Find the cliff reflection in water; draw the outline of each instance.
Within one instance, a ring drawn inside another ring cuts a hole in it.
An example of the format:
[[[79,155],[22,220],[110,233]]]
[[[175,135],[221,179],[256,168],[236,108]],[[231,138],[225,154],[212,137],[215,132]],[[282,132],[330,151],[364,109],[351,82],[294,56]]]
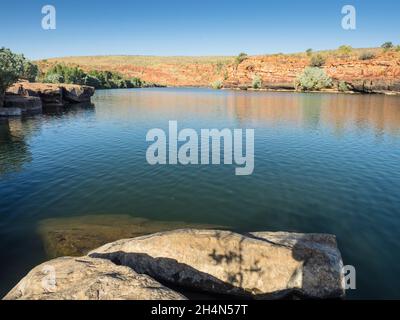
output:
[[[204,89],[169,89],[160,89],[127,90],[117,95],[113,92],[101,92],[99,99],[105,106],[108,100],[115,102],[118,98],[118,108],[107,107],[97,110],[97,118],[110,118],[146,120],[150,118],[167,121],[172,119],[189,120],[196,119],[203,120],[209,123],[216,115],[227,120],[237,120],[237,127],[256,125],[260,126],[284,123],[307,129],[325,128],[330,129],[339,135],[346,130],[356,131],[373,130],[377,136],[386,133],[392,135],[399,135],[400,127],[400,96],[331,94],[268,92],[216,91]]]
[[[59,118],[66,117],[70,119],[75,117],[79,118],[83,113],[92,112],[94,111],[94,105],[89,103],[83,103],[79,104],[75,104],[67,107],[48,107],[43,110],[43,114],[31,117],[0,118],[0,175],[21,170],[24,164],[29,163],[32,159],[32,155],[29,146],[29,140],[40,132],[42,126],[49,121],[55,121]]]

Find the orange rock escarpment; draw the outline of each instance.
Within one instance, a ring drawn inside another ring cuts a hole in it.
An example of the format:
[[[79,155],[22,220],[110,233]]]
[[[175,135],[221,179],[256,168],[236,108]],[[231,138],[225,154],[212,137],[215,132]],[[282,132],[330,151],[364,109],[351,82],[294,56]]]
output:
[[[80,67],[86,71],[95,70],[105,70],[116,71],[127,77],[138,77],[146,81],[168,86],[209,86],[216,81],[221,81],[225,87],[250,87],[255,76],[260,77],[264,88],[279,89],[293,89],[293,84],[296,78],[310,63],[310,57],[304,53],[287,55],[281,54],[249,57],[239,64],[235,63],[235,57],[154,57],[120,56],[80,57],[58,58],[39,62],[40,67],[44,70],[57,63],[63,63]],[[327,73],[335,82],[344,81],[354,86],[355,91],[393,91],[400,92],[400,52],[393,51],[385,52],[379,49],[369,49],[376,55],[370,60],[360,60],[359,56],[363,49],[355,49],[351,55],[341,55],[334,51],[325,53],[326,61],[323,67]]]

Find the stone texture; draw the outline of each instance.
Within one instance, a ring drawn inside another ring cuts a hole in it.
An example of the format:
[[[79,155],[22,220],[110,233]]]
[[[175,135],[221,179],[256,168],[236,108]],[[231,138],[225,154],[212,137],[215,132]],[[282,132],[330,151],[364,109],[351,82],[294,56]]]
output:
[[[90,102],[90,97],[94,94],[95,90],[93,87],[68,84],[53,84],[41,83],[19,82],[7,89],[8,93],[25,96],[38,97],[41,99],[44,106],[49,105],[59,105],[61,106],[69,103]]]
[[[30,115],[31,114],[37,114],[42,112],[42,103],[40,98],[36,97],[25,96],[13,95],[7,95],[5,96],[4,107],[7,108],[17,108],[21,109],[21,113]]]
[[[183,229],[130,239],[120,240],[103,246],[89,253],[89,256],[109,259],[118,264],[129,266],[139,273],[145,273],[158,280],[202,291],[264,299],[274,299],[292,295],[311,298],[335,298],[344,296],[342,269],[342,260],[333,235],[319,234],[306,234],[259,232],[243,235],[228,231]]]
[[[138,274],[128,267],[118,266],[107,260],[84,257],[77,258],[65,257],[49,261],[36,267],[27,274],[3,299],[8,300],[111,300],[117,300],[121,299],[130,300],[180,300],[185,299],[185,297],[162,285],[148,276]]]
[[[296,78],[310,63],[310,58],[305,53],[287,55],[281,54],[250,56],[237,66],[235,62],[235,57],[227,58],[218,57],[203,59],[206,57],[178,58],[147,58],[147,63],[126,57],[74,57],[50,59],[38,63],[44,71],[58,63],[65,63],[69,65],[78,65],[87,71],[92,70],[111,70],[120,73],[128,78],[137,77],[150,83],[156,83],[168,86],[207,86],[216,81],[223,81],[224,88],[250,88],[255,74],[262,79],[263,88],[274,90],[293,90],[293,83]],[[366,50],[357,49],[349,56],[334,52],[327,54],[324,70],[336,81],[367,81],[380,82],[389,87],[392,82],[400,81],[400,52],[384,52],[380,49],[371,48],[367,51],[373,53],[375,57],[369,60],[360,60],[359,56]],[[400,92],[398,85],[392,87],[391,91]]]

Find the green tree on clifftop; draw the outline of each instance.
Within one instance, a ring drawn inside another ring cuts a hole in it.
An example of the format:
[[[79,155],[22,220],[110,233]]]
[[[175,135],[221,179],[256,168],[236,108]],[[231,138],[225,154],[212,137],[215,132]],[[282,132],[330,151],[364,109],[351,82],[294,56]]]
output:
[[[36,66],[27,60],[25,58],[22,54],[15,54],[9,49],[2,47],[0,50],[0,106],[2,108],[4,100],[4,96],[6,89],[16,82],[21,78],[24,79],[31,80],[36,78],[38,71],[37,66]]]

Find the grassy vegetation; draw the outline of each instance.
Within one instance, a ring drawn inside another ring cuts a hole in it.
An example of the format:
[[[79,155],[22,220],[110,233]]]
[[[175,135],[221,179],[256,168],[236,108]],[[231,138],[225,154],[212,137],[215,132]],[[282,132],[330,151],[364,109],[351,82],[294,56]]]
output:
[[[324,57],[320,54],[313,55],[310,61],[310,66],[313,67],[320,67],[324,65],[325,63],[326,62]]]
[[[118,56],[86,56],[68,57],[47,59],[40,61],[49,64],[63,63],[70,65],[82,65],[89,67],[89,68],[95,66],[99,68],[104,67],[108,67],[112,65],[130,64],[132,65],[145,67],[166,64],[178,65],[187,64],[216,64],[220,63],[224,64],[233,62],[234,57],[226,56],[201,56],[197,57],[185,56],[137,56],[122,55]]]
[[[376,55],[374,53],[367,51],[368,52],[364,52],[360,54],[359,59],[362,60],[370,60],[374,58],[375,58]]]
[[[128,88],[136,88],[144,86],[144,82],[139,79],[140,78],[125,79],[119,74],[115,72],[93,70],[86,73],[81,69],[77,67],[71,67],[64,64],[57,64],[47,70],[40,80],[41,82],[50,83],[62,83],[84,85],[92,86],[98,89]]]

